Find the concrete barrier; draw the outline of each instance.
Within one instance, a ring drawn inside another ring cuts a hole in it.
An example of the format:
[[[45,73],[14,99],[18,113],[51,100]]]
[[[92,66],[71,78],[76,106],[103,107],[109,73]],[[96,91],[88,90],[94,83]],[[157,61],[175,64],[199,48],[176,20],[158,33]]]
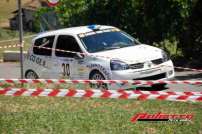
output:
[[[3,54],[3,61],[6,62],[15,62],[20,61],[20,51],[4,51]],[[26,56],[27,52],[25,51],[23,51],[24,58]]]

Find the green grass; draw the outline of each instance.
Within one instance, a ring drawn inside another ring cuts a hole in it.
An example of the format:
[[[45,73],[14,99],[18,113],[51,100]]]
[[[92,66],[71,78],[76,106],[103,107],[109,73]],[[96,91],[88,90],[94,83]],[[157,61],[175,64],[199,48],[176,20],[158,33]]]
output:
[[[59,98],[37,97],[10,97],[0,96],[0,133],[146,133],[150,134],[154,133],[171,134],[175,133],[182,134],[186,133],[189,134],[193,133],[196,134],[202,132],[202,114],[202,104],[196,103],[196,104],[177,102],[155,101],[148,101],[126,100],[104,99]],[[155,123],[143,122],[131,123],[130,118],[134,115],[138,113],[142,113],[145,112],[152,114],[160,112],[168,114],[179,114],[190,113],[194,114],[194,120],[190,123]]]
[[[202,103],[177,102],[152,100],[150,101],[129,100],[117,99],[98,99],[80,98],[46,97],[22,97],[0,96],[0,133],[62,133],[93,133],[122,133],[129,133],[152,134],[156,133],[165,134],[171,134],[175,133],[180,134],[198,134],[202,133]],[[192,114],[195,116],[191,122],[163,122],[165,123],[159,122],[152,123],[150,122],[143,122],[131,123],[130,121],[131,117],[138,113],[143,113],[154,114],[161,112],[167,114]],[[25,85],[23,86],[29,88],[38,87],[45,87],[41,83],[36,85]],[[57,88],[73,87],[73,85],[70,86],[66,85],[59,85]],[[48,85],[48,88],[54,88],[54,85]],[[5,85],[2,87],[9,86],[10,85]],[[21,87],[18,85],[14,87]]]

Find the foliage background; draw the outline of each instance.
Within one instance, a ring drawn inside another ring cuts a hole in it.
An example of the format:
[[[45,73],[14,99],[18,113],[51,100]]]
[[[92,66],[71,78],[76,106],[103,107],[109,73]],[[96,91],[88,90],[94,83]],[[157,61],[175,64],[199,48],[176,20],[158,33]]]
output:
[[[64,27],[80,26],[81,25],[97,24],[110,25],[118,27],[123,30],[131,34],[142,42],[147,44],[156,45],[159,47],[163,48],[170,53],[172,57],[178,59],[182,59],[182,57],[191,64],[197,62],[197,67],[202,66],[202,63],[199,62],[202,56],[202,10],[202,1],[198,0],[60,0],[59,5],[53,8],[48,8],[48,10],[55,11],[57,14],[61,24]],[[47,10],[42,9],[39,11],[47,11]]]

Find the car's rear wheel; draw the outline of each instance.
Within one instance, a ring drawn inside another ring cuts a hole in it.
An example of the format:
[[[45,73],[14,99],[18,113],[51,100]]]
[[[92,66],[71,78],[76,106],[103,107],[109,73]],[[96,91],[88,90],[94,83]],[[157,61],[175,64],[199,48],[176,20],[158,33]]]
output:
[[[90,78],[88,79],[93,80],[105,80],[105,77],[98,71],[93,71],[92,73],[91,71]],[[99,83],[98,85],[98,83],[96,84],[90,83],[90,87],[92,88],[99,89],[107,89],[107,84],[103,83]]]
[[[37,74],[33,71],[30,70],[26,72],[25,77],[25,78],[30,79],[38,79],[39,78]]]

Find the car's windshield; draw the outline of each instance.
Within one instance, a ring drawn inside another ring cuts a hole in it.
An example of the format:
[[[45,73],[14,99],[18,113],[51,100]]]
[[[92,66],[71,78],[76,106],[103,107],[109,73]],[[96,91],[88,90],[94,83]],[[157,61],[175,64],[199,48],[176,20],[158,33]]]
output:
[[[84,45],[89,53],[91,53],[103,51],[117,49],[132,46],[139,44],[136,40],[131,37],[130,37],[124,33],[119,31],[114,31],[112,32],[107,32],[99,33],[82,37],[80,37],[81,41],[85,44]]]

